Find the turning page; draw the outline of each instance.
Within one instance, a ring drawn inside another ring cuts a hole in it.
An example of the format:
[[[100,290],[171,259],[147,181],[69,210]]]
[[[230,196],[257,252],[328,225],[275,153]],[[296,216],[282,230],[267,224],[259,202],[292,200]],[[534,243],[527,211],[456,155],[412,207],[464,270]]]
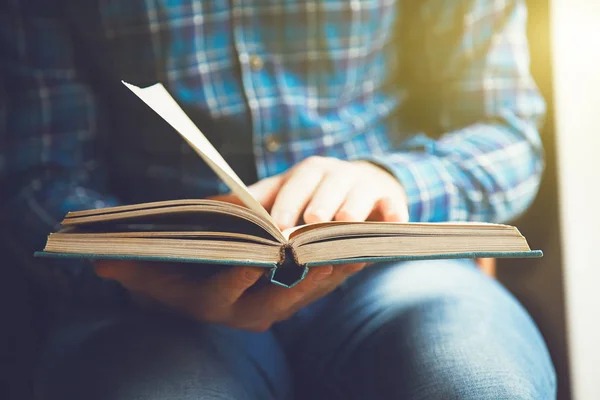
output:
[[[174,128],[211,168],[239,198],[246,206],[257,213],[280,233],[279,229],[270,215],[264,208],[251,194],[247,187],[200,130],[181,108],[160,82],[147,88],[141,88],[122,81],[124,85],[128,88]],[[283,234],[280,239],[284,239]]]

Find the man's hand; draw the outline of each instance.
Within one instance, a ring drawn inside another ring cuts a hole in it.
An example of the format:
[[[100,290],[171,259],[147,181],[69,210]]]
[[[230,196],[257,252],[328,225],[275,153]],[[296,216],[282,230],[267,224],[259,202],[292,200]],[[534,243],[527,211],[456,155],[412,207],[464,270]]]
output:
[[[264,269],[257,267],[224,267],[222,271],[208,278],[196,279],[190,269],[194,266],[171,264],[147,263],[127,261],[110,261],[105,260],[96,262],[96,273],[102,277],[116,280],[132,293],[135,298],[144,302],[153,303],[200,321],[221,324],[240,329],[255,331],[266,331],[273,323],[286,319],[302,307],[332,291],[349,276],[363,268],[365,264],[350,264],[334,267],[328,266],[312,268],[302,282],[290,289],[270,284],[257,288],[251,288],[264,273]]]
[[[306,159],[284,173],[260,181],[249,187],[253,195],[270,212],[276,222],[282,230],[295,226],[301,218],[307,223],[334,221],[363,221],[368,219],[391,222],[407,222],[409,218],[406,197],[403,187],[390,173],[371,163],[364,161],[349,162],[336,159],[316,156]],[[233,195],[215,196],[213,199],[240,204],[239,199]]]
[[[268,329],[273,323],[286,319],[302,307],[334,290],[347,278],[365,267],[365,263],[311,268],[305,279],[291,289],[269,284],[258,288],[252,287],[262,275],[264,270],[256,267],[225,268],[220,272],[207,278],[195,279],[188,266],[122,261],[100,261],[96,263],[97,275],[118,281],[138,299],[148,300],[201,321],[216,323],[247,330],[262,331]],[[310,157],[285,173],[261,181],[249,187],[252,193],[272,215],[281,230],[295,226],[301,218],[308,223],[332,221],[363,221],[367,219],[394,222],[408,222],[408,211],[405,194],[401,184],[390,174],[372,163],[343,161],[332,158]],[[213,199],[240,204],[239,199],[231,195],[224,195]]]

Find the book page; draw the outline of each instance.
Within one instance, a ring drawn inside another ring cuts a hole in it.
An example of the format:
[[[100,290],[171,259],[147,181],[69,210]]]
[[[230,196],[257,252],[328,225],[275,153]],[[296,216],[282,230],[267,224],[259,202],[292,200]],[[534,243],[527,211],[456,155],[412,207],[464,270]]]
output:
[[[258,201],[252,196],[247,187],[200,130],[181,108],[160,82],[147,88],[140,88],[122,81],[124,85],[128,88],[173,127],[200,156],[242,202],[246,206],[260,215],[270,225],[280,232],[279,228],[270,215]]]

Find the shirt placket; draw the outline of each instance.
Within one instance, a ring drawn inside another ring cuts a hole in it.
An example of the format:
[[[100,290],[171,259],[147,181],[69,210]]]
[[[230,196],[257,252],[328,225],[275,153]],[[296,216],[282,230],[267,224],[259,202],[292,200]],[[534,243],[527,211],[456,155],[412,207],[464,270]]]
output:
[[[251,117],[253,141],[257,175],[260,180],[272,174],[276,166],[277,158],[276,154],[281,148],[281,141],[273,132],[269,132],[269,124],[267,119],[269,114],[268,105],[260,96],[260,86],[265,84],[261,79],[261,74],[264,74],[267,61],[269,60],[265,57],[263,45],[252,38],[258,36],[251,29],[262,29],[253,25],[251,12],[256,8],[253,2],[248,0],[232,0],[233,40],[239,58],[241,77],[244,93]]]

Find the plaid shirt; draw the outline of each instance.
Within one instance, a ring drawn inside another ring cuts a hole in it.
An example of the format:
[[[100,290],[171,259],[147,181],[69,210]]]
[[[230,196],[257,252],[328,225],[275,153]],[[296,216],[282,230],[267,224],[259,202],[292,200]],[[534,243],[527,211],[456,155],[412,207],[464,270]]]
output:
[[[120,85],[121,78],[141,86],[161,81],[247,182],[280,173],[310,155],[370,160],[385,167],[398,178],[407,191],[411,221],[475,220],[505,222],[524,212],[536,194],[544,162],[538,130],[545,106],[530,75],[526,31],[526,8],[520,0],[443,1],[347,0],[232,0],[171,0],[9,0],[0,9],[0,169],[3,249],[66,297],[85,299],[114,298],[114,287],[93,276],[87,262],[33,260],[30,253],[43,247],[47,233],[54,229],[67,211],[142,201],[210,195],[227,190],[181,139]]]

